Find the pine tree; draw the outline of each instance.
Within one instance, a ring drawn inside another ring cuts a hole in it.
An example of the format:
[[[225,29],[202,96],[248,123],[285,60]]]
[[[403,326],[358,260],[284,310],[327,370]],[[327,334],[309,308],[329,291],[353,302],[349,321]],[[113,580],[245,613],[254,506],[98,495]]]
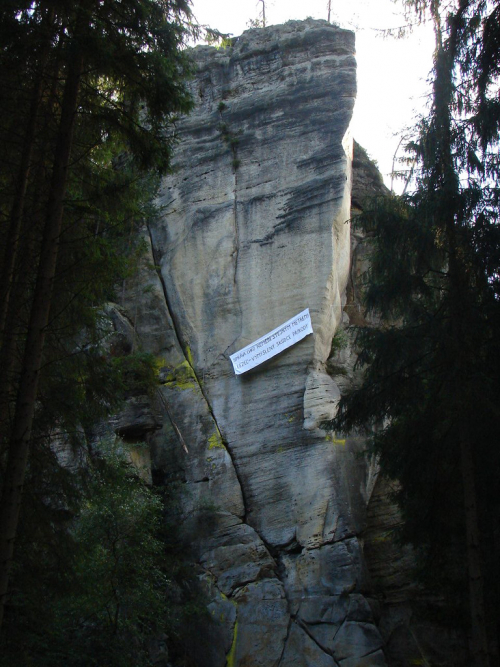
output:
[[[500,125],[500,106],[498,102],[498,75],[500,70],[499,5],[478,0],[458,0],[441,12],[440,3],[412,2],[405,3],[420,13],[428,9],[435,23],[436,45],[433,79],[432,109],[417,127],[417,135],[409,147],[420,167],[413,194],[384,201],[359,223],[373,236],[373,250],[365,295],[366,308],[380,317],[381,326],[359,332],[360,362],[366,364],[363,385],[341,400],[336,429],[371,428],[374,448],[384,473],[401,483],[397,496],[405,520],[403,538],[417,546],[428,571],[438,580],[450,583],[448,594],[457,602],[467,599],[471,637],[470,646],[475,665],[485,667],[490,664],[489,638],[494,639],[498,618],[492,600],[497,586],[498,556],[498,502],[500,458],[496,435],[500,426],[500,412],[498,408],[500,311],[499,292],[500,258],[498,133]],[[465,552],[465,568],[457,554],[457,549]]]
[[[53,457],[51,465],[45,460],[43,477],[31,475],[27,501],[23,506],[23,530],[19,536],[21,552],[15,563],[10,614],[6,615],[0,662],[1,667],[24,666],[28,664],[73,667],[103,664],[124,667],[151,665],[148,653],[148,641],[172,628],[172,583],[169,579],[175,572],[176,558],[166,550],[163,532],[163,498],[143,482],[125,455],[126,449],[119,441],[101,441],[92,462],[78,474],[60,466]]]
[[[2,264],[1,357],[6,370],[0,386],[4,465],[0,511],[0,614],[2,618],[34,421],[40,406],[40,390],[53,352],[64,337],[68,310],[74,317],[64,347],[67,353],[78,330],[90,324],[91,315],[110,293],[110,282],[119,278],[120,270],[105,277],[106,269],[119,266],[120,244],[115,243],[126,220],[114,211],[113,198],[127,199],[127,175],[115,167],[118,154],[127,155],[137,179],[139,169],[162,173],[168,168],[174,137],[171,124],[176,114],[190,110],[190,100],[184,82],[190,68],[182,47],[188,29],[189,9],[185,0],[132,0],[101,3],[97,0],[18,3],[10,0],[2,5],[3,62],[1,82],[7,92],[1,105],[1,131],[8,147],[0,167],[2,231],[6,249]],[[105,198],[106,174],[113,175],[114,193]],[[102,207],[88,205],[100,187]],[[89,282],[75,280],[78,274]]]

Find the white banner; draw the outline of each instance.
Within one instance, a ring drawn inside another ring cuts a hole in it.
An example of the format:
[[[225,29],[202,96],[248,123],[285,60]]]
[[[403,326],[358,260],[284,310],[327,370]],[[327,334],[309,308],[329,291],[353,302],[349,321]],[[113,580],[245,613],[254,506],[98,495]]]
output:
[[[281,352],[301,340],[306,336],[313,333],[309,309],[306,309],[283,324],[244,348],[230,356],[233,366],[236,375],[241,374],[257,366]]]

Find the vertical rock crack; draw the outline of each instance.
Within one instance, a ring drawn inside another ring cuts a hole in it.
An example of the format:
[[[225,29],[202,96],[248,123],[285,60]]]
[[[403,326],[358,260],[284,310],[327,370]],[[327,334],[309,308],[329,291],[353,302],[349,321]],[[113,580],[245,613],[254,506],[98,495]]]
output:
[[[208,410],[221,437],[223,443],[231,460],[240,489],[242,497],[244,514],[241,521],[246,522],[248,507],[244,486],[232,452],[222,430],[219,425],[208,397],[204,388],[193,365],[190,360],[190,356],[187,352],[187,347],[180,332],[180,328],[178,324],[169,299],[167,288],[159,267],[158,258],[151,231],[149,224],[146,224],[150,240],[154,264],[162,289],[166,307],[171,319],[175,335],[186,361],[189,365]],[[183,446],[186,447],[181,436]]]

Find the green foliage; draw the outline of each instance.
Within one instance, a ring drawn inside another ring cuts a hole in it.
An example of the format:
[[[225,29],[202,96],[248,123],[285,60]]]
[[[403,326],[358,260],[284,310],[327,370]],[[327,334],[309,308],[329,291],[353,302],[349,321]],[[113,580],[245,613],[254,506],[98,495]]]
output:
[[[156,497],[132,475],[122,460],[115,455],[93,477],[88,488],[88,500],[84,502],[74,528],[73,539],[79,545],[70,599],[59,602],[55,623],[57,627],[66,627],[71,633],[73,645],[79,643],[78,661],[81,665],[94,663],[135,664],[146,661],[144,640],[154,632],[161,632],[166,619],[166,597],[168,580],[162,568],[162,543],[156,536],[160,526],[162,510],[160,499]],[[131,655],[126,658],[125,638]]]
[[[143,484],[123,456],[111,449],[104,458],[98,457],[89,470],[84,486],[74,487],[71,495],[78,496],[77,515],[64,521],[53,517],[53,533],[57,538],[48,543],[43,540],[48,528],[33,535],[22,534],[21,539],[30,541],[30,550],[19,555],[13,589],[12,607],[4,639],[2,665],[150,665],[145,643],[148,638],[164,631],[167,625],[168,579],[163,545],[159,537],[162,518],[162,500]],[[30,569],[34,564],[38,581],[33,581]],[[50,507],[42,504],[42,508],[50,512]]]
[[[231,47],[234,44],[235,38],[232,38],[230,33],[222,33],[216,29],[210,28],[203,26],[205,32],[205,36],[204,38],[207,43],[212,46],[223,49]]]
[[[427,118],[421,119],[409,148],[419,165],[413,192],[402,197],[388,197],[375,203],[355,221],[371,238],[370,269],[365,277],[364,303],[379,325],[359,330],[357,341],[364,373],[363,384],[341,400],[339,414],[332,425],[336,430],[362,429],[371,433],[372,451],[379,457],[383,473],[399,482],[395,496],[404,517],[400,538],[414,545],[420,558],[420,575],[446,594],[454,624],[465,624],[470,613],[473,640],[472,652],[479,665],[488,665],[485,627],[494,638],[498,621],[498,523],[493,517],[499,514],[500,451],[497,444],[500,416],[496,399],[500,389],[500,291],[499,161],[498,144],[500,113],[495,100],[500,53],[496,40],[498,7],[473,0],[462,0],[447,6],[448,15],[441,17],[438,3],[410,2],[419,12],[427,8],[433,14],[437,39],[433,85],[433,105]],[[481,588],[484,579],[485,607]]]
[[[256,28],[261,28],[265,27],[264,23],[262,18],[258,18],[254,19],[249,19],[247,22],[247,27],[255,29]]]
[[[220,41],[218,45],[219,50],[224,50],[232,48],[235,44],[236,38],[231,37],[228,35],[224,35]]]
[[[349,336],[345,329],[341,328],[337,328],[334,335],[332,339],[331,348],[330,352],[329,357],[331,357],[347,347],[349,343]]]
[[[240,140],[239,133],[232,131],[226,123],[221,123],[219,126],[219,130],[221,134],[222,141],[230,148],[232,155],[232,166],[234,173],[239,167],[241,162],[237,155],[237,150]],[[219,112],[222,104],[225,107],[224,101],[219,104]]]
[[[100,343],[108,334],[102,324],[102,305],[115,298],[116,287],[135,272],[145,246],[137,241],[139,226],[156,213],[151,203],[159,184],[157,175],[168,168],[175,137],[171,126],[176,114],[188,111],[192,103],[183,82],[191,70],[183,45],[191,30],[188,5],[182,0],[137,0],[127,3],[37,3],[24,4],[7,0],[0,11],[3,50],[0,82],[4,91],[0,105],[0,137],[5,149],[0,165],[0,237],[2,244],[0,306],[8,302],[5,325],[0,332],[0,361],[5,371],[0,379],[0,437],[3,449],[8,445],[31,313],[37,306],[33,296],[39,270],[44,224],[52,199],[52,180],[65,83],[76,52],[80,50],[85,65],[81,77],[72,141],[72,153],[67,175],[61,231],[54,243],[58,259],[51,292],[50,315],[44,339],[32,442],[33,446],[55,428],[76,434],[109,411],[123,394],[122,380],[131,380],[131,374],[119,369],[119,360],[111,361]],[[16,227],[14,211],[19,200],[22,204]],[[24,189],[19,190],[18,180],[25,178]]]
[[[101,2],[19,2],[7,0],[0,6],[0,34],[2,41],[0,140],[4,148],[0,162],[0,366],[0,418],[2,497],[0,517],[0,623],[2,614],[21,489],[38,509],[45,532],[53,530],[51,512],[43,510],[41,496],[36,503],[37,482],[51,480],[56,488],[45,490],[46,499],[61,496],[62,507],[70,504],[61,485],[66,478],[48,443],[60,437],[76,447],[85,442],[97,421],[114,410],[125,395],[151,388],[153,364],[142,354],[119,360],[106,346],[109,330],[102,313],[106,302],[114,299],[117,286],[134,273],[145,246],[137,241],[139,228],[155,211],[150,202],[156,192],[159,176],[169,169],[175,137],[175,117],[190,110],[192,102],[184,81],[192,70],[184,44],[194,29],[186,0],[137,0]],[[48,564],[55,591],[62,582]],[[50,557],[40,545],[41,561]],[[29,510],[22,520],[28,522]]]
[[[29,490],[37,492],[26,501],[16,561],[11,599],[2,638],[0,665],[12,667],[32,665],[44,666],[87,667],[94,665],[114,667],[138,667],[152,664],[148,648],[150,640],[167,635],[174,656],[183,654],[190,620],[200,622],[207,613],[192,570],[181,551],[175,525],[165,525],[165,504],[171,511],[177,497],[168,498],[152,490],[141,481],[120,444],[101,442],[99,454],[92,457],[89,467],[77,474],[63,469],[53,459],[52,472],[47,473],[45,483],[30,478]]]
[[[137,353],[113,358],[112,365],[117,376],[116,381],[116,387],[121,389],[125,398],[140,394],[147,394],[152,396],[156,390],[158,381],[156,363],[155,357],[151,353],[139,352]]]

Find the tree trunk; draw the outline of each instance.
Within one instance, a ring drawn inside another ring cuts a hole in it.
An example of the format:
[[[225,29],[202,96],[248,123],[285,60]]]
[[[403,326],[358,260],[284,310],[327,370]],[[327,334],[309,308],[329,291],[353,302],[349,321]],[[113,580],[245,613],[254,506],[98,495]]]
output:
[[[49,319],[53,284],[56,269],[63,212],[63,203],[67,185],[69,164],[83,61],[82,53],[77,53],[69,63],[62,104],[47,211],[36,283],[28,330],[9,448],[8,460],[3,485],[0,509],[0,626],[3,619],[15,538],[17,530],[33,420],[34,415],[46,327]]]
[[[57,92],[63,73],[60,68],[60,54],[56,54],[48,74],[53,81],[45,106],[45,111],[40,117],[36,127],[39,137],[37,143],[37,154],[43,158],[38,160],[38,167],[30,179],[30,199],[33,210],[26,212],[27,201],[23,206],[23,215],[29,216],[29,225],[25,225],[18,239],[17,253],[17,262],[12,264],[12,274],[8,301],[5,305],[5,322],[0,349],[0,416],[0,454],[2,458],[2,470],[9,439],[12,420],[12,414],[16,396],[23,354],[18,350],[18,342],[26,337],[26,318],[20,317],[20,310],[28,311],[30,297],[28,283],[35,279],[39,258],[40,249],[36,240],[37,234],[43,233],[47,195],[50,191],[52,166],[46,157],[54,152],[54,133],[51,129],[50,110],[60,106],[60,96]]]
[[[489,659],[488,640],[486,631],[484,603],[484,593],[480,544],[480,538],[477,508],[473,458],[471,450],[470,439],[462,435],[460,445],[460,455],[461,473],[463,484],[468,575],[469,599],[472,632],[471,651],[476,667],[489,667],[490,663]]]
[[[471,630],[471,655],[476,667],[490,667],[485,621],[484,587],[474,471],[471,440],[467,418],[467,391],[465,386],[456,386],[456,378],[469,378],[475,357],[473,349],[474,345],[466,326],[464,313],[470,308],[472,296],[470,270],[462,259],[461,240],[457,230],[467,222],[463,219],[463,208],[460,198],[459,178],[453,156],[452,121],[453,98],[455,87],[454,78],[462,19],[468,8],[469,0],[460,0],[455,14],[447,19],[450,28],[448,40],[443,45],[442,38],[439,5],[435,6],[433,13],[437,52],[434,88],[434,103],[438,143],[440,150],[434,166],[435,182],[431,188],[436,186],[441,191],[438,212],[446,237],[449,271],[449,287],[452,345],[454,365],[454,386],[448,390],[456,395],[455,405],[459,435],[460,463],[464,497],[464,516]]]
[[[467,385],[467,379],[473,375],[474,355],[474,341],[470,341],[470,327],[464,329],[468,311],[472,310],[470,287],[470,274],[467,267],[461,259],[460,246],[454,216],[449,216],[446,222],[446,228],[449,262],[452,347],[454,360],[454,386],[449,388],[450,394],[455,393],[455,405],[460,453],[460,469],[463,487],[464,516],[471,634],[471,654],[475,667],[486,667],[490,666],[484,598],[484,580],[481,550],[481,540],[478,517],[474,464],[472,449],[473,438],[470,432],[470,412],[466,397],[475,390]],[[463,378],[463,384],[458,385],[458,378]]]
[[[41,52],[39,69],[35,76],[35,82],[32,94],[30,107],[14,194],[10,217],[10,223],[5,246],[5,253],[0,282],[0,336],[4,336],[8,310],[15,270],[15,266],[18,252],[22,221],[35,139],[38,115],[43,89],[44,75],[50,52],[51,43],[53,35],[51,30],[54,18],[54,9],[50,8],[44,21],[47,33],[45,43]]]

